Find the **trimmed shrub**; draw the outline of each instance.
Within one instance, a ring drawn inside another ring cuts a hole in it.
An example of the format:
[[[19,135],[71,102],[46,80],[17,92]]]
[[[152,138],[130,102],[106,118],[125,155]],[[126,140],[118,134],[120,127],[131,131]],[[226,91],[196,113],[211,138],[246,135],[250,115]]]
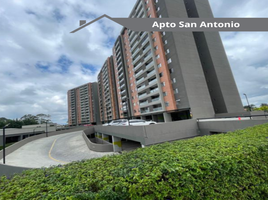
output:
[[[113,199],[216,199],[268,199],[268,124],[263,125],[257,126],[224,134],[209,136],[197,137],[197,138],[161,144],[139,149],[135,151],[113,156],[109,156],[101,158],[77,162],[62,166],[30,170],[14,176],[10,179],[4,176],[0,180],[0,199]]]

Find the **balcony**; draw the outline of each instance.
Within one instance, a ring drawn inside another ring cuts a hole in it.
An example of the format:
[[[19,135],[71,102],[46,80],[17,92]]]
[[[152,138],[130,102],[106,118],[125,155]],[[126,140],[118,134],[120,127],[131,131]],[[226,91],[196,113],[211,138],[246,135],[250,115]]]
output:
[[[131,39],[130,40],[130,47],[132,45],[137,38],[138,37],[138,33],[136,33],[134,37]]]
[[[146,70],[148,70],[152,67],[154,66],[154,61],[153,60],[147,65],[146,66]]]
[[[133,65],[138,61],[141,56],[139,55],[134,59],[136,60],[133,60],[132,64],[133,62]]]
[[[164,109],[161,107],[157,107],[152,109],[154,110],[152,111],[159,111]]]
[[[142,65],[144,63],[140,62],[135,68],[134,66],[134,71],[138,70]]]
[[[140,8],[142,5],[142,1],[140,1],[136,9],[135,9],[137,13],[141,8]]]
[[[147,35],[147,39],[146,37],[145,41],[142,42],[142,46],[143,46],[149,41],[149,37]]]
[[[152,102],[160,101],[160,97],[152,99]]]
[[[147,33],[148,32],[143,32],[143,35],[142,33],[141,38],[143,38]]]
[[[136,74],[135,75],[136,78],[144,72],[144,70],[141,70]]]
[[[141,98],[147,96],[147,93],[143,93],[143,94],[138,96],[138,98]]]
[[[144,61],[146,61],[150,58],[152,57],[152,53],[149,53],[145,58],[144,56]]]
[[[156,88],[152,90],[151,89],[150,93],[155,93],[159,91],[159,88]]]
[[[141,113],[149,113],[150,112],[149,108],[145,109],[141,109]]]
[[[138,88],[138,92],[143,91],[141,90],[147,86],[143,85],[142,86]]]
[[[147,101],[140,103],[140,106],[143,106],[148,104],[148,101]]]
[[[120,92],[121,95],[125,93],[126,91],[127,90],[122,90],[124,91]]]
[[[143,53],[145,53],[150,49],[152,48],[149,46],[147,47],[143,50]]]
[[[131,51],[132,51],[136,48],[139,43],[139,41],[136,41],[132,47],[131,45]]]
[[[153,75],[156,74],[154,70],[149,73],[147,75],[148,78]]]
[[[149,85],[154,85],[152,84],[157,83],[157,79],[155,79],[151,81],[150,80]]]
[[[137,84],[141,83],[145,78],[144,77],[140,79],[137,81]]]
[[[132,53],[132,57],[136,57],[135,56],[140,50],[140,48],[137,48],[133,53],[131,52]]]

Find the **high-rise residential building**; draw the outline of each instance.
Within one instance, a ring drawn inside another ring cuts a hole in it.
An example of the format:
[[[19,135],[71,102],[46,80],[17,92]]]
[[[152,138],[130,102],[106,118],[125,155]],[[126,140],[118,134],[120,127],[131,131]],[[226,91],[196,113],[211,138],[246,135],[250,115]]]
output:
[[[120,35],[116,41],[114,46],[113,49],[113,57],[115,76],[115,80],[117,91],[116,90],[118,102],[119,116],[119,118],[128,118],[132,116],[132,110],[133,110],[132,106],[132,102],[130,98],[131,97],[130,92],[130,86],[129,88],[130,83],[128,77],[128,71],[126,67],[126,61],[125,59],[126,55],[124,49],[124,41],[121,35]]]
[[[87,124],[95,124],[100,123],[99,110],[98,89],[97,83],[95,82],[93,83],[88,83],[72,89],[68,91],[67,95],[68,97],[68,123],[71,127],[72,126]]]
[[[105,62],[98,75],[98,90],[99,100],[100,110],[99,108],[100,115],[100,119],[102,122],[106,122],[114,119],[118,119],[119,117],[118,104],[116,87],[115,82],[114,66],[113,62],[113,58],[111,55]]]
[[[234,113],[243,112],[243,108],[242,104],[227,57],[218,32],[135,32],[124,27],[113,48],[113,56],[119,111],[119,118],[130,117],[148,119],[152,119],[158,121],[174,121],[182,119],[212,117],[216,114],[227,113]],[[185,18],[196,17],[213,18],[213,16],[208,0],[168,0],[164,1],[156,0],[138,0],[130,14],[129,18]]]

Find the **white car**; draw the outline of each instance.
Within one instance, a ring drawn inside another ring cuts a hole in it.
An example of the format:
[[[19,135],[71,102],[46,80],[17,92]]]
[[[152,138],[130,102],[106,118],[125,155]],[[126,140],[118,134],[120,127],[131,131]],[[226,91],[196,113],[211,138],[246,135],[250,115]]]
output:
[[[122,126],[120,124],[128,120],[122,119],[118,120],[112,120],[110,123],[106,123],[101,126]]]
[[[152,121],[148,121],[140,119],[135,119],[129,120],[125,119],[122,119],[118,120],[114,120],[109,123],[104,124],[101,126],[143,126],[148,125],[157,124],[157,122],[150,120]]]
[[[131,119],[133,120],[122,119],[121,122],[118,123],[117,126],[141,126],[148,125],[157,124],[157,122],[153,121],[148,121],[140,119]]]

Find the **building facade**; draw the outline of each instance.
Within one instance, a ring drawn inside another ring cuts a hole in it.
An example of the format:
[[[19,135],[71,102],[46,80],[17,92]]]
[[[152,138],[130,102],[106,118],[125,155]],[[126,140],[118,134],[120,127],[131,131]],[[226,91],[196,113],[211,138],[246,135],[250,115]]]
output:
[[[119,118],[136,118],[151,119],[157,121],[174,121],[184,119],[213,117],[217,114],[226,113],[236,113],[243,112],[243,107],[225,51],[218,32],[200,32],[196,33],[188,32],[136,32],[124,28],[116,41],[113,50],[113,56],[115,80],[119,111]],[[208,0],[168,0],[164,1],[154,0],[138,0],[130,14],[129,18],[187,18],[196,17],[213,18],[213,16]]]
[[[117,95],[117,89],[115,83],[115,73],[114,68],[113,57],[111,56],[106,60],[98,75],[98,94],[100,109],[99,107],[100,119],[103,122],[107,122],[119,118],[118,104]]]
[[[100,123],[99,110],[98,91],[98,87],[96,82],[92,83],[88,83],[72,89],[68,91],[67,95],[68,99],[68,123],[71,127],[72,126],[87,124],[95,124]]]
[[[123,28],[114,45],[111,56],[106,60],[98,76],[98,95],[99,109],[94,109],[99,111],[100,121],[105,122],[121,118],[139,118],[161,122],[175,121],[194,118],[209,118],[219,114],[243,113],[244,112],[241,100],[220,36],[218,32],[138,32]],[[138,0],[128,17],[132,18],[213,18],[213,16],[208,0]],[[91,91],[83,86],[80,90],[75,89],[68,91],[69,109],[69,124],[78,123],[76,124],[86,123],[88,119],[94,119],[90,111],[91,107],[95,107],[90,104],[91,100],[84,102],[80,94],[87,94],[83,91]]]

